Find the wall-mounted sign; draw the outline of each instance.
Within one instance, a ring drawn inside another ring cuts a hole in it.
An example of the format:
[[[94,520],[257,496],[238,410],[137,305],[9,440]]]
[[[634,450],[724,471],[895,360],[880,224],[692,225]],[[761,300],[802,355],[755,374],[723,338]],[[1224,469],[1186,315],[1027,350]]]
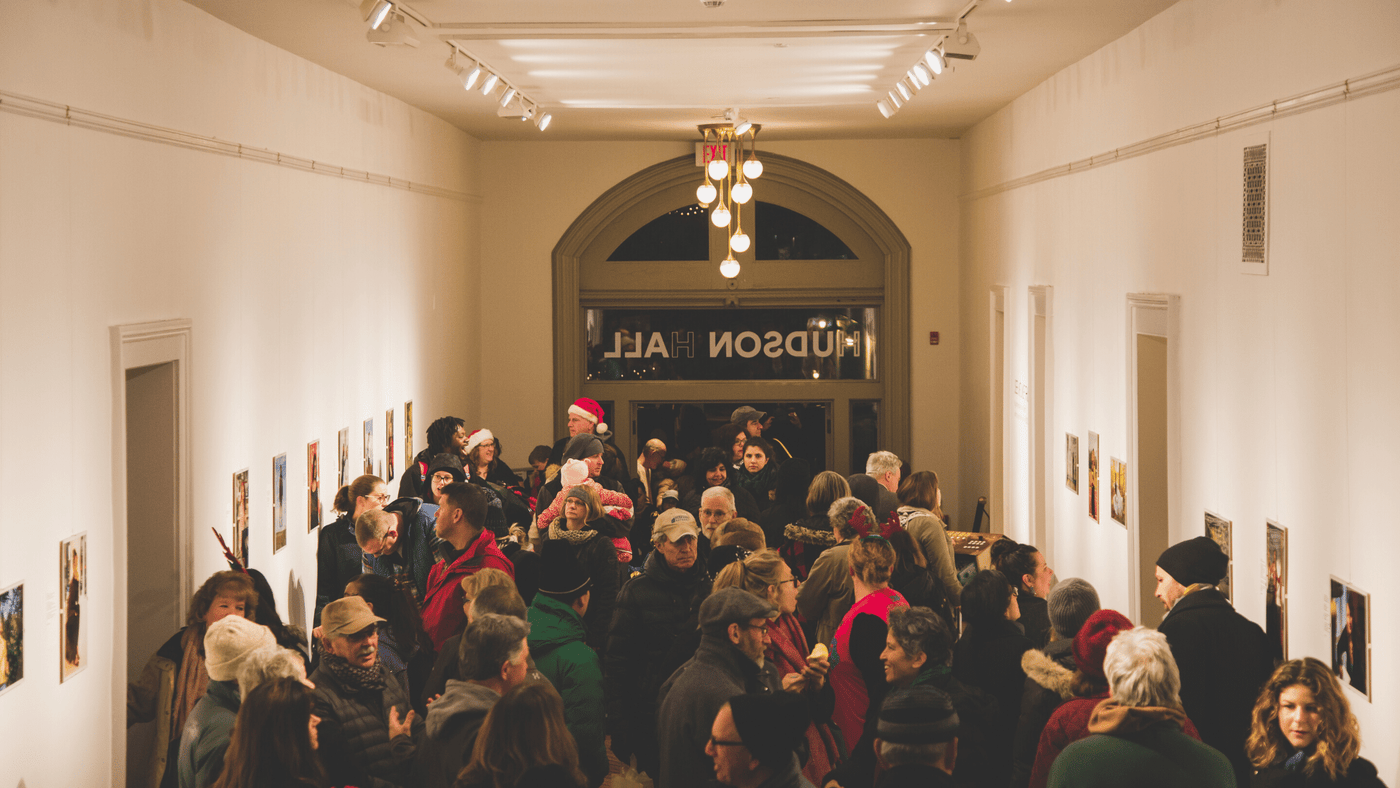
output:
[[[586,336],[589,380],[820,380],[824,379],[875,380],[877,308],[786,308],[782,309],[659,309],[649,310],[593,309],[586,312]]]

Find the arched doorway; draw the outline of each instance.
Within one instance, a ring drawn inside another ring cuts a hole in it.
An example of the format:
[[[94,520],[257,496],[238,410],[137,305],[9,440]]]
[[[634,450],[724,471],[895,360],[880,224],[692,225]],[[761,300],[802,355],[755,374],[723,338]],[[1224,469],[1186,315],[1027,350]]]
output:
[[[709,405],[711,421],[729,404],[748,404],[784,415],[795,409],[807,414],[806,432],[814,438],[813,414],[824,414],[816,466],[847,474],[863,469],[864,454],[879,447],[909,457],[909,243],[885,213],[854,187],[824,170],[794,158],[766,152],[752,203],[742,206],[738,218],[755,238],[735,279],[724,279],[717,268],[727,249],[725,232],[711,227],[704,212],[692,209],[702,174],[693,157],[678,157],[638,172],[599,197],[566,231],[553,252],[553,293],[555,310],[554,379],[556,434],[564,434],[567,404],[580,395],[602,402],[620,448],[633,459],[667,407]]]

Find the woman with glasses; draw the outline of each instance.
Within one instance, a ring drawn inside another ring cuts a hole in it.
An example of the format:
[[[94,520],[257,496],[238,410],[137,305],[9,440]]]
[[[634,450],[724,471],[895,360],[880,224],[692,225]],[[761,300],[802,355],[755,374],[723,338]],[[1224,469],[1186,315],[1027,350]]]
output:
[[[775,665],[786,689],[822,694],[815,706],[823,714],[808,727],[806,734],[810,756],[802,772],[816,785],[839,760],[839,752],[830,718],[834,696],[824,678],[830,665],[826,655],[810,657],[808,643],[796,616],[798,580],[776,551],[765,548],[726,566],[714,580],[714,591],[736,586],[778,607],[780,616],[769,624],[770,643],[765,652],[765,659]]]

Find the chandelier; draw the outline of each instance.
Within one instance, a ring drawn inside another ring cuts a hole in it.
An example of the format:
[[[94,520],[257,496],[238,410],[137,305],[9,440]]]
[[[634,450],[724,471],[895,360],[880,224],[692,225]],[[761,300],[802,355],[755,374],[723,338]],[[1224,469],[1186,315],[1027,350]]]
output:
[[[753,190],[750,181],[760,178],[764,165],[755,157],[754,140],[761,126],[740,119],[731,111],[725,115],[735,115],[726,123],[701,125],[703,158],[705,163],[705,181],[696,189],[698,203],[707,209],[715,202],[709,218],[716,227],[729,228],[728,255],[720,264],[721,275],[731,279],[739,275],[740,265],[733,254],[748,251],[752,242],[741,226],[740,207],[752,200]]]

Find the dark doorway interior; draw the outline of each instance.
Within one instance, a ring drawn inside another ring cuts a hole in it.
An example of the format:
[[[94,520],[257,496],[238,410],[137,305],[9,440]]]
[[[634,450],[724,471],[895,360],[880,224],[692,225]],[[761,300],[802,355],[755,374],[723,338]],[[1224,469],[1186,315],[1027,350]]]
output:
[[[639,445],[652,438],[659,438],[667,444],[669,457],[683,459],[689,462],[704,448],[712,444],[712,432],[729,421],[734,410],[744,405],[750,405],[768,414],[763,437],[778,439],[796,457],[806,459],[814,473],[828,469],[827,457],[830,425],[829,402],[707,402],[703,403],[636,403],[635,434]]]

